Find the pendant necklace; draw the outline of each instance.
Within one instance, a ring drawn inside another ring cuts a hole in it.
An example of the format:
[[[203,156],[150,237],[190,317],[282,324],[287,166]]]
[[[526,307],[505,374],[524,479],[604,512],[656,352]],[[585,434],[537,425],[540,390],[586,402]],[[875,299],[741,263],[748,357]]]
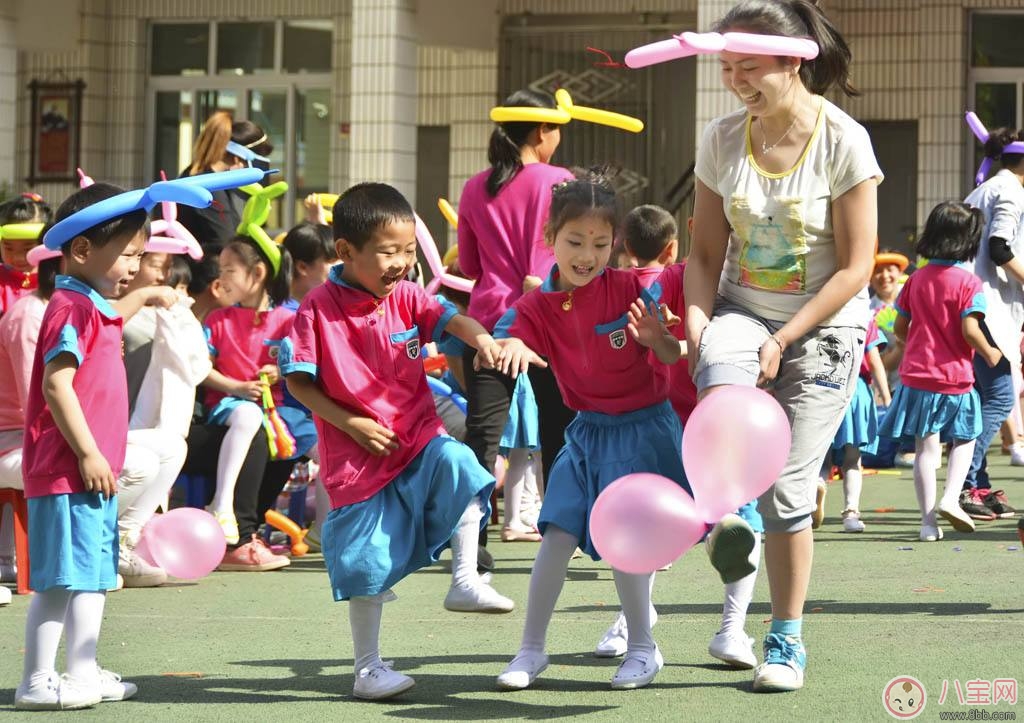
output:
[[[782,135],[773,143],[769,145],[766,141],[766,133],[763,124],[762,118],[758,116],[758,122],[759,128],[762,134],[761,146],[762,154],[766,155],[787,137],[794,127],[799,118],[799,114],[797,114],[790,125]]]

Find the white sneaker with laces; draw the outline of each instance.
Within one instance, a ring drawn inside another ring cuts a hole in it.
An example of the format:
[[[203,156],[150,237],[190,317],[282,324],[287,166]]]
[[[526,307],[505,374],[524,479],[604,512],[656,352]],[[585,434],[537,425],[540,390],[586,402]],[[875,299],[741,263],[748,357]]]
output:
[[[497,686],[504,690],[520,690],[528,688],[548,666],[549,658],[545,653],[533,651],[520,651],[497,678]]]
[[[444,601],[444,606],[448,611],[463,612],[502,613],[511,612],[515,606],[513,601],[497,592],[494,588],[480,580],[473,584],[463,586],[452,585]]]
[[[713,657],[724,662],[734,668],[739,669],[753,669],[757,664],[757,659],[752,650],[755,639],[748,637],[743,631],[738,634],[720,631],[711,640],[708,647],[708,653]]]
[[[360,670],[356,676],[353,688],[353,697],[368,700],[380,700],[395,696],[415,686],[415,680],[411,677],[392,670],[393,661],[381,661]]]
[[[167,581],[167,575],[165,571],[158,567],[150,564],[143,559],[131,548],[122,544],[119,551],[118,572],[124,579],[124,586],[130,588],[153,587],[161,585]]]
[[[1011,466],[1024,466],[1024,445],[1018,442],[1011,447],[1010,454],[1010,462]]]
[[[627,654],[611,681],[611,688],[618,690],[643,688],[650,684],[664,665],[664,659],[656,645],[653,654],[642,652]]]
[[[130,682],[122,681],[121,676],[113,672],[97,666],[97,670],[99,678],[99,689],[103,702],[113,702],[126,700],[131,698],[136,694],[138,689],[136,685]]]
[[[98,689],[82,687],[71,680],[52,672],[48,677],[35,676],[27,687],[24,682],[18,686],[15,696],[15,710],[71,710],[92,707],[102,702],[102,695]]]

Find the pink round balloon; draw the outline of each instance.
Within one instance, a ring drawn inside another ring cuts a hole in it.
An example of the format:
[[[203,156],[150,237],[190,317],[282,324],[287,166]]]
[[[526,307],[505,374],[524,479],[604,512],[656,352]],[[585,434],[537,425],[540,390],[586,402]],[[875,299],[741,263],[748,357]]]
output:
[[[791,444],[791,429],[787,416],[775,399],[765,391],[752,387],[728,386],[709,395],[698,404],[687,421],[683,436],[683,462],[697,507],[704,520],[715,523],[724,515],[755,499],[772,486],[787,461]]]
[[[153,518],[142,531],[145,545],[154,562],[171,576],[183,579],[196,579],[206,576],[220,564],[225,553],[226,543],[223,531],[213,516],[202,509],[183,507]]]
[[[624,476],[611,483],[598,497],[591,511],[589,526],[591,539],[600,556],[615,569],[632,574],[649,574],[676,560],[703,537],[705,526],[691,498],[676,482],[655,474],[637,473]]]

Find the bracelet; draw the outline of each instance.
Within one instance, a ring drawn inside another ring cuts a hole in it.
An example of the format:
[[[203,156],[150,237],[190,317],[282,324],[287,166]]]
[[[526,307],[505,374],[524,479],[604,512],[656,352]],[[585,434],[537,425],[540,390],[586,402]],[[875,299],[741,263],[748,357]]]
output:
[[[782,340],[775,334],[771,334],[769,338],[775,342],[778,346],[780,350],[780,354],[785,352],[786,346]]]

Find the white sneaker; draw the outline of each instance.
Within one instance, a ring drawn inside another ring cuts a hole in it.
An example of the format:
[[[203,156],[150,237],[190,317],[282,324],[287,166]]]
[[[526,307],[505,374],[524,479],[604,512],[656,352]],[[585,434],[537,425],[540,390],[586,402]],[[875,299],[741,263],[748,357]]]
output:
[[[925,542],[934,542],[943,539],[943,533],[940,527],[922,524],[919,535],[919,540]]]
[[[97,666],[97,670],[99,677],[99,687],[103,702],[113,702],[126,700],[131,698],[136,694],[138,689],[136,685],[130,682],[122,681],[121,676],[113,672]]]
[[[627,623],[624,614],[620,612],[613,623],[606,631],[595,648],[594,655],[600,658],[615,658],[625,654],[628,646],[628,634]]]
[[[12,594],[9,588],[4,586],[0,585],[0,606],[5,606],[10,604],[12,600]]]
[[[0,582],[15,582],[16,580],[17,572],[16,561],[14,557],[6,556],[0,556]]]
[[[165,571],[158,567],[150,564],[137,555],[134,550],[123,544],[120,548],[118,566],[118,573],[124,578],[124,587],[132,588],[153,587],[161,585],[167,581],[167,575]]]
[[[447,610],[459,612],[505,613],[511,612],[515,606],[513,601],[497,592],[494,588],[479,580],[474,584],[463,586],[452,585],[444,601],[444,606]]]
[[[1011,447],[1010,454],[1010,464],[1013,466],[1024,466],[1024,445],[1018,442]]]
[[[40,680],[34,680],[27,686],[23,683],[18,686],[15,697],[15,708],[19,710],[71,710],[95,706],[103,700],[99,690],[81,687],[71,680],[54,674]]]
[[[119,573],[116,574],[114,587],[110,588],[107,592],[113,592],[122,590],[125,586],[125,580],[123,576]]]
[[[864,531],[865,527],[864,523],[860,519],[858,510],[851,509],[843,510],[842,517],[844,532],[851,533],[860,533]]]
[[[205,510],[213,515],[224,532],[226,543],[229,545],[237,545],[240,540],[237,520],[234,514],[233,510],[221,511],[214,510],[211,506]]]
[[[753,669],[757,664],[757,659],[752,650],[755,640],[744,633],[737,634],[719,631],[711,640],[708,647],[708,653],[713,657],[726,663],[735,669]]]
[[[894,459],[894,466],[898,468],[912,469],[914,466],[916,456],[914,452],[901,452],[896,455]]]
[[[548,656],[542,652],[528,651],[520,651],[497,678],[497,685],[500,689],[509,690],[520,690],[528,688],[548,666],[549,660]]]
[[[415,680],[411,677],[392,670],[393,661],[382,661],[360,670],[356,676],[353,688],[353,697],[369,700],[380,700],[395,696],[415,686]]]
[[[653,655],[646,652],[627,654],[611,681],[611,688],[617,690],[642,688],[650,684],[664,665],[664,660],[657,646],[655,647]]]

